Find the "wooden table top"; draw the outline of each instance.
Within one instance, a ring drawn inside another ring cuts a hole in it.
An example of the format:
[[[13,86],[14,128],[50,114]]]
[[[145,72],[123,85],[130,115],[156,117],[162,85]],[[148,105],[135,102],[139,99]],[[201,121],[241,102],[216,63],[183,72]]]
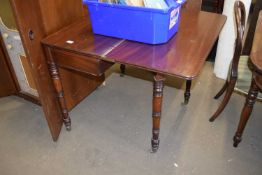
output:
[[[186,79],[192,79],[198,75],[222,28],[227,18],[223,15],[201,11],[196,13],[183,10],[181,16],[181,21],[178,33],[166,44],[156,45],[152,45],[129,41],[97,35],[92,34],[91,26],[86,18],[77,22],[53,34],[42,41],[42,43],[51,47],[62,49],[88,56],[92,55],[104,60],[135,66],[155,72],[166,74]],[[68,39],[74,42],[73,44],[67,44]]]
[[[102,36],[100,35],[93,35],[92,30],[90,22],[88,18],[84,18],[64,28],[42,40],[42,43],[51,47],[71,51],[85,55],[92,56],[103,57],[115,47],[125,40],[115,38]],[[72,41],[75,42],[71,44],[66,41]]]
[[[253,64],[256,69],[256,71],[261,73],[262,75],[262,11],[260,11],[258,19],[255,33],[254,38],[251,54],[251,60]]]

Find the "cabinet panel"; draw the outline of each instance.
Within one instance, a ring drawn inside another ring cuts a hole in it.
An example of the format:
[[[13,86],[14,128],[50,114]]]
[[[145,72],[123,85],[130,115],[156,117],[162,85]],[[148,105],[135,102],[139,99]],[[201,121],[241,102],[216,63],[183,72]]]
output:
[[[4,51],[2,46],[1,37],[0,40],[0,97],[2,97],[14,94],[17,92],[15,85],[14,78],[13,80],[11,72],[8,68],[8,65],[6,61],[6,57],[4,53]]]
[[[25,56],[24,48],[23,48],[21,40],[19,33],[16,28],[17,28],[15,22],[11,7],[10,6],[9,0],[3,0],[1,1],[0,12],[0,31],[3,41],[3,46],[6,50],[7,58],[11,65],[7,65],[12,68],[17,85],[19,87],[18,90],[19,94],[26,94],[31,96],[35,98],[38,96],[35,86],[29,86],[33,83],[29,82],[30,78],[31,67],[26,65],[30,65],[28,60]]]

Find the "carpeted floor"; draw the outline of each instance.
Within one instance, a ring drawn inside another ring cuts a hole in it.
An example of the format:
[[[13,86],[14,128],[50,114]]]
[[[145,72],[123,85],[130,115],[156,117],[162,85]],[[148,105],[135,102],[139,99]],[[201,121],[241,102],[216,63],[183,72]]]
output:
[[[127,76],[119,77],[117,66],[107,74],[106,86],[102,86],[73,109],[70,113],[72,120],[72,132],[66,132],[64,127],[57,143],[52,141],[43,113],[40,107],[15,96],[0,98],[0,175],[101,175],[105,174],[112,175],[189,175],[193,174],[200,175],[262,175],[262,137],[261,133],[262,125],[262,103],[256,103],[253,113],[244,133],[243,140],[237,149],[232,147],[232,138],[238,123],[240,113],[245,100],[243,96],[234,93],[226,109],[214,123],[209,123],[208,119],[217,108],[221,100],[216,100],[212,98],[225,82],[214,77],[212,71],[213,67],[212,63],[207,63],[200,77],[194,81],[190,103],[186,106],[182,105],[184,89],[184,82],[174,78],[168,77],[164,91],[164,98],[160,137],[160,150],[154,154],[150,153],[151,125],[151,110],[152,90],[151,73],[137,70],[131,67],[127,67]]]

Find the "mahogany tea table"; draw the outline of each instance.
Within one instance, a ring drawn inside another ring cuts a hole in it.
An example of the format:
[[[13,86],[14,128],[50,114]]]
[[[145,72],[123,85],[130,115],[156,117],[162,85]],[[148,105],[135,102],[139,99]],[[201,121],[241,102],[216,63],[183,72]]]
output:
[[[52,79],[60,102],[60,106],[64,115],[64,123],[67,128],[71,129],[71,122],[66,105],[65,99],[63,95],[63,88],[58,71],[58,67],[62,67],[70,70],[97,76],[103,73],[114,63],[119,63],[123,65],[130,65],[138,68],[147,70],[154,73],[152,116],[153,120],[152,139],[152,151],[156,152],[159,146],[159,138],[161,111],[163,96],[163,91],[165,75],[175,76],[187,80],[192,80],[197,76],[203,67],[204,63],[222,28],[226,20],[225,16],[219,14],[204,12],[203,11],[197,12],[182,10],[179,31],[168,43],[159,45],[151,45],[93,34],[87,18],[85,18],[53,34],[42,40],[50,70],[50,74]]]

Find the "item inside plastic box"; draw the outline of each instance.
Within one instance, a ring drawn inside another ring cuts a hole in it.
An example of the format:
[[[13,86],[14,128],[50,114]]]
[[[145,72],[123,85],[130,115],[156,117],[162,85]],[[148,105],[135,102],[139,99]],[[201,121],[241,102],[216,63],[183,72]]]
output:
[[[132,6],[145,7],[157,9],[167,9],[168,7],[167,2],[166,4],[165,0],[100,0],[100,2],[110,3],[126,5]]]

